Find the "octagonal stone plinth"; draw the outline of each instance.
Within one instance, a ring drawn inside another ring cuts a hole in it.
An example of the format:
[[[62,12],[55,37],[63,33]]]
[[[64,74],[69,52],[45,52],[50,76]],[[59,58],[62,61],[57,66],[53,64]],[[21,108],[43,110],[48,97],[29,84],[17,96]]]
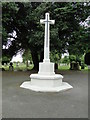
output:
[[[24,82],[20,87],[32,90],[38,92],[56,92],[63,91],[73,88],[72,86],[65,82],[62,82],[62,80],[63,76],[58,74],[53,75],[49,76],[51,75],[44,76],[46,75],[33,74],[30,76],[31,80],[31,81]]]

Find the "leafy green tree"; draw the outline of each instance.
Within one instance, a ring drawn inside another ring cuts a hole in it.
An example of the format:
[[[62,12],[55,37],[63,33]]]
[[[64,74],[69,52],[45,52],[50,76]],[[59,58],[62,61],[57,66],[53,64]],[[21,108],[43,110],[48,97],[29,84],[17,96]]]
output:
[[[57,63],[58,64],[59,63],[61,58],[61,54],[57,52],[59,51],[56,50],[54,52],[53,50],[50,54],[50,58],[51,62]]]
[[[29,64],[28,66],[28,61],[29,59],[31,63],[32,62],[32,58],[30,50],[29,49],[25,51],[24,52],[24,53],[22,57],[23,57],[23,62],[26,62],[26,68],[28,68]]]
[[[73,61],[75,62],[76,60],[76,56],[75,55],[71,55],[69,56],[70,62],[74,62]]]
[[[2,57],[2,61],[10,61],[10,60],[7,56],[3,56],[5,57]]]
[[[38,69],[39,61],[42,61],[43,59],[43,55],[44,35],[44,25],[41,25],[40,23],[40,19],[44,18],[46,12],[49,12],[50,14],[51,19],[55,19],[56,22],[55,25],[51,26],[51,32],[50,30],[51,35],[51,39],[50,43],[51,52],[55,52],[56,49],[59,54],[66,52],[64,51],[68,50],[70,54],[74,53],[75,54],[83,54],[86,50],[90,49],[90,45],[88,37],[89,35],[89,30],[85,28],[86,27],[80,25],[80,22],[84,22],[85,20],[89,15],[89,4],[88,2],[84,4],[85,3],[78,3],[74,2],[68,3],[63,2],[57,3],[43,3],[35,2],[37,3],[29,2],[31,3],[17,2],[13,2],[9,3],[3,3],[2,6],[2,25],[3,29],[2,40],[3,45],[6,45],[7,43],[8,38],[12,38],[11,44],[8,49],[7,49],[3,51],[7,51],[5,53],[3,52],[4,55],[8,55],[7,54],[11,57],[16,54],[18,50],[23,49],[27,50],[30,49],[34,65],[34,69]],[[16,37],[11,34],[15,31],[16,33]]]
[[[64,56],[63,60],[62,58],[62,63],[69,64],[70,61],[68,56]]]

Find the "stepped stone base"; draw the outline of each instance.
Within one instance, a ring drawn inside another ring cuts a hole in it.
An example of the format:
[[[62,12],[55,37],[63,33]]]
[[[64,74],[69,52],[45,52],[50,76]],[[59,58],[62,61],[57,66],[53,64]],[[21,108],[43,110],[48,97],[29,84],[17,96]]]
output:
[[[30,75],[31,81],[29,81],[22,83],[22,85],[20,87],[32,90],[38,92],[56,92],[63,91],[73,88],[72,86],[65,82],[62,82],[63,76],[59,74],[55,74],[54,69],[54,63],[50,63],[46,62],[48,63],[39,63],[39,70],[38,74],[32,74]]]
[[[48,76],[48,80],[46,76],[41,76],[37,74],[32,74],[31,77],[31,81],[29,81],[22,83],[22,85],[20,87],[32,90],[38,92],[56,92],[63,91],[73,88],[72,86],[65,82],[62,82],[62,76],[60,75],[50,76],[52,77]]]

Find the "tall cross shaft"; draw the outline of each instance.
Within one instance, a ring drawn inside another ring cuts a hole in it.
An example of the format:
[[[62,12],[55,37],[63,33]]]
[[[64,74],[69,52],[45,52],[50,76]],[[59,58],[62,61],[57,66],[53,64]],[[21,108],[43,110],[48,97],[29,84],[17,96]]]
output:
[[[50,39],[50,33],[49,28],[50,30],[50,24],[54,24],[55,22],[55,20],[50,20],[49,17],[49,13],[46,13],[45,15],[45,19],[43,20],[42,18],[40,21],[41,24],[45,24],[45,35],[44,40],[45,38],[44,43],[44,62],[50,62],[49,55],[50,46],[49,45],[50,41],[49,43]]]

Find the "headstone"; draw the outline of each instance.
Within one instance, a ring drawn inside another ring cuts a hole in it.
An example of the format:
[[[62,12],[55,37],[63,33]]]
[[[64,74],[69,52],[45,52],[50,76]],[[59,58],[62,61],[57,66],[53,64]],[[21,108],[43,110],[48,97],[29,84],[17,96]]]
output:
[[[90,52],[88,52],[87,54],[86,52],[85,59],[85,64],[90,65]]]
[[[13,71],[13,63],[11,62],[9,67],[9,71]]]
[[[2,65],[6,65],[11,61],[6,60],[8,61],[2,61]]]
[[[62,82],[63,76],[59,74],[55,74],[54,69],[54,63],[50,62],[49,54],[50,50],[50,33],[49,28],[50,30],[50,24],[54,24],[55,22],[55,20],[50,20],[49,13],[46,13],[45,15],[45,19],[41,19],[40,22],[41,24],[45,24],[45,35],[44,39],[45,37],[44,44],[44,58],[43,62],[40,62],[39,65],[39,72],[36,74],[32,74],[30,75],[31,81],[32,82],[27,82],[29,81],[22,83],[22,85],[20,87],[28,89],[35,91],[46,92],[58,92],[63,90],[67,90],[73,88],[72,86],[65,82]]]
[[[86,52],[85,59],[85,63],[88,67],[89,71],[90,69],[90,50],[87,54]]]
[[[71,62],[70,65],[70,70],[79,70],[79,62]]]

